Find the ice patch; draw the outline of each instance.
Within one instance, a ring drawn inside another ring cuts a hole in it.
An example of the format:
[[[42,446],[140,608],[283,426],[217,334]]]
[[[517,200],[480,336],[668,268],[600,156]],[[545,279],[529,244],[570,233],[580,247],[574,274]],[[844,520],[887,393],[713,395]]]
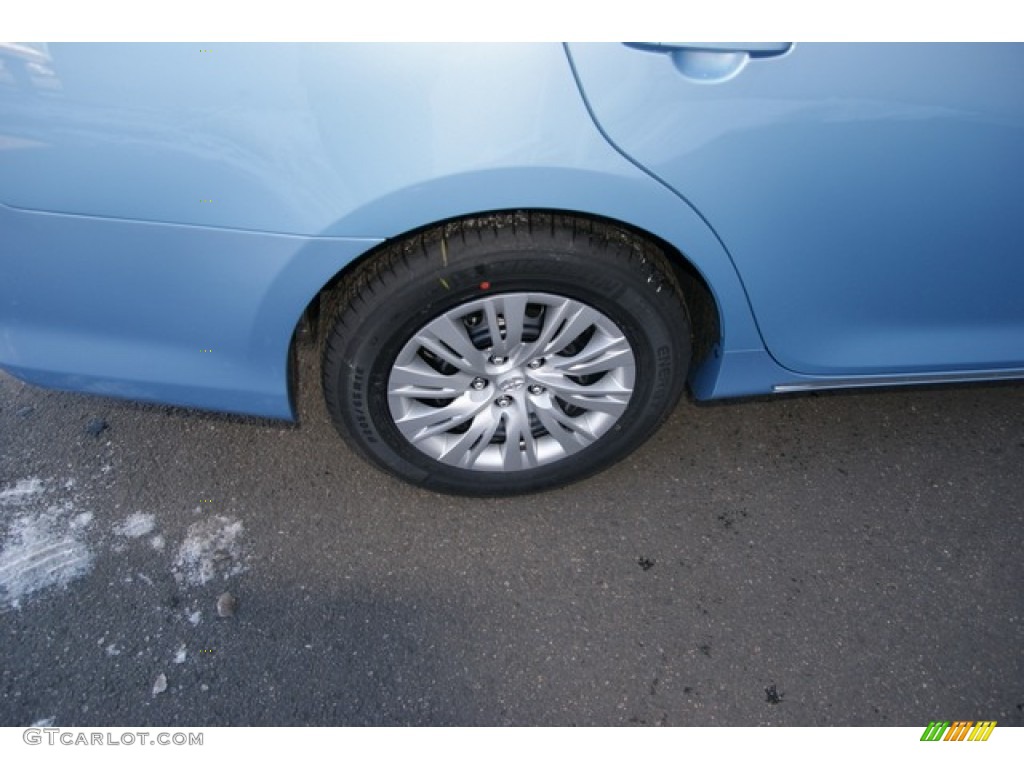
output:
[[[187,652],[185,644],[182,644],[177,651],[173,660],[175,664],[181,664],[185,662],[187,656]]]
[[[89,512],[84,513],[80,513],[73,518],[70,524],[72,528],[83,528],[89,525],[92,521],[94,516]]]
[[[44,728],[51,727],[56,720],[56,716],[50,716],[50,717],[41,719],[36,721],[32,723],[30,727],[35,728]]]
[[[92,555],[79,537],[79,531],[64,521],[41,515],[26,515],[16,519],[0,552],[0,602],[19,608],[23,598],[46,587],[63,586],[87,573],[92,566]]]
[[[17,482],[14,487],[0,493],[0,523],[6,523],[6,529],[0,540],[0,607],[20,607],[22,599],[34,592],[52,586],[62,586],[86,574],[92,568],[93,556],[86,545],[85,530],[93,518],[90,513],[75,514],[73,500],[59,499],[54,504],[46,492],[47,485],[37,477]],[[15,505],[19,509],[15,515],[9,512]]]
[[[86,574],[92,566],[92,556],[84,542],[76,538],[72,529],[62,527],[59,522],[36,516],[26,516],[18,519],[12,527],[9,539],[0,553],[0,600],[16,607],[20,605],[20,600],[31,593],[53,585],[65,585],[72,580]]]
[[[201,620],[201,612],[197,610],[188,614],[188,620],[193,626],[197,626]]]
[[[215,516],[195,523],[188,528],[187,534],[178,551],[175,576],[178,581],[196,586],[203,585],[218,576],[225,579],[244,571],[240,541],[243,530],[242,521],[221,516]]]
[[[19,504],[24,503],[34,496],[42,492],[45,487],[43,482],[40,478],[34,477],[29,479],[20,480],[11,488],[0,491],[0,505],[15,504]]]
[[[114,527],[114,532],[119,535],[131,538],[139,538],[152,532],[155,527],[155,516],[151,514],[136,512]]]
[[[153,549],[159,551],[163,551],[165,545],[165,541],[162,535],[155,535],[150,539],[150,543]]]

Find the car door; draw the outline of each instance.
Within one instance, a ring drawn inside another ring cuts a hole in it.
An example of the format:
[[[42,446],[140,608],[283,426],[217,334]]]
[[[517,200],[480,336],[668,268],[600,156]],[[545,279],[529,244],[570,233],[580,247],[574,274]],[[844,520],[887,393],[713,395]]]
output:
[[[596,122],[618,149],[689,201],[716,231],[740,272],[766,346],[778,362],[794,371],[818,376],[1024,368],[1024,223],[1021,179],[1024,175],[1024,45],[963,44],[654,44],[568,45],[571,63]]]

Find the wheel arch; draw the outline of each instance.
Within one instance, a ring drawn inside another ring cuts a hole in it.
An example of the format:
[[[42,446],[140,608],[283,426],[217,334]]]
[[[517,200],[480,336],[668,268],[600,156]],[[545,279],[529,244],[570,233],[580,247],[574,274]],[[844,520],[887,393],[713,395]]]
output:
[[[619,219],[584,211],[547,208],[517,208],[484,211],[460,215],[420,225],[390,237],[373,246],[338,270],[308,301],[295,327],[289,351],[289,359],[293,358],[299,344],[321,346],[327,331],[320,318],[329,316],[335,303],[342,300],[346,282],[367,263],[375,259],[383,252],[402,242],[412,243],[421,238],[443,238],[468,227],[514,226],[516,220],[535,215],[565,217],[613,228],[632,241],[636,247],[657,249],[666,257],[690,314],[693,350],[691,372],[701,365],[722,341],[722,310],[718,299],[704,275],[691,259],[671,242],[647,230]],[[292,365],[289,375],[290,398],[295,399],[297,367]]]

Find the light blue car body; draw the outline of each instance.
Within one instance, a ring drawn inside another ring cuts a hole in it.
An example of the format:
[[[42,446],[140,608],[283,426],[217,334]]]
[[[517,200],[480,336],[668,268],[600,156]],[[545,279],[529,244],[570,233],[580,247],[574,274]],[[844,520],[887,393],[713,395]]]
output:
[[[659,240],[707,284],[717,314],[714,339],[691,373],[691,391],[700,399],[810,388],[1024,377],[1024,45],[583,44],[579,45],[71,44],[0,45],[0,368],[40,386],[290,419],[289,352],[304,311],[331,280],[385,242],[437,223],[506,210],[556,210],[609,219]]]

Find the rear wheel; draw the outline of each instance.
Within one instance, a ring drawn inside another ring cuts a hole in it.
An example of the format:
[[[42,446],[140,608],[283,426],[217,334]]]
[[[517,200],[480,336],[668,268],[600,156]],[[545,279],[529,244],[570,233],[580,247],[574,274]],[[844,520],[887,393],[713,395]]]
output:
[[[393,247],[359,268],[336,298],[325,349],[324,386],[329,411],[340,432],[372,461],[411,482],[440,491],[477,495],[524,493],[571,482],[609,465],[637,447],[671,411],[682,389],[690,353],[690,332],[684,305],[661,253],[619,229],[569,217],[510,214],[444,227]]]

